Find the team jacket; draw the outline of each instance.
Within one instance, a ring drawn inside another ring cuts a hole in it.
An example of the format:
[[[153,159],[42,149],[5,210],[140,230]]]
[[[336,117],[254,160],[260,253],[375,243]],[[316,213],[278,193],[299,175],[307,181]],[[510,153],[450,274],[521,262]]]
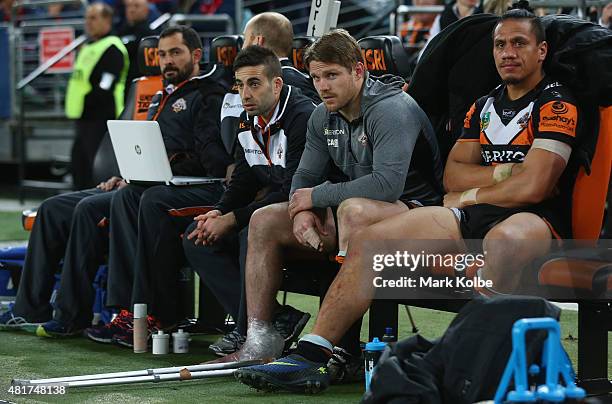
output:
[[[236,150],[236,131],[239,121],[240,116],[243,111],[241,99],[237,89],[234,88],[224,95],[221,111],[221,136],[226,149],[233,157]],[[297,88],[306,96],[318,105],[321,101],[309,77],[295,68],[288,59],[281,59],[282,76],[284,84]]]
[[[170,86],[166,86],[153,97],[148,112],[147,119],[158,121],[174,175],[225,177],[227,165],[231,164],[232,159],[225,150],[220,136],[219,119],[223,95],[227,90],[227,84],[217,79],[214,68],[208,72],[179,84],[172,91]]]
[[[299,163],[305,144],[307,122],[314,108],[312,101],[295,88],[284,84],[279,102],[266,130],[266,135],[262,137],[255,127],[255,123],[260,121],[258,117],[249,117],[244,111],[241,115],[237,133],[238,143],[236,165],[231,182],[216,208],[224,214],[234,212],[239,229],[247,226],[251,216],[256,209],[274,203],[287,201],[293,175]],[[256,192],[267,187],[267,193],[263,199],[255,201]]]
[[[321,100],[309,76],[301,72],[296,68],[292,64],[289,60],[284,58],[280,60],[284,84],[299,88],[303,94],[317,104],[320,104]]]
[[[434,159],[425,150],[423,139],[429,134],[429,138],[434,138],[433,131],[426,116],[415,101],[407,94],[402,91],[403,79],[389,75],[385,81],[368,77],[365,81],[361,101],[361,115],[350,123],[339,113],[328,111],[322,103],[314,111],[308,125],[307,141],[303,157],[293,179],[292,192],[301,188],[313,187],[312,202],[315,207],[338,206],[342,201],[354,197],[393,202],[399,200],[416,200],[425,205],[437,204],[442,200],[437,183],[441,175],[441,165],[434,165]],[[349,178],[346,182],[332,183],[326,180],[330,169],[334,164]]]

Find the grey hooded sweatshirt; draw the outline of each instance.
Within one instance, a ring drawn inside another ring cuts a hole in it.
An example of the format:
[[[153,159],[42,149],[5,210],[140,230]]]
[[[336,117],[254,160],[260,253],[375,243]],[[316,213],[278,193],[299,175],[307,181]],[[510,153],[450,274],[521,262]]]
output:
[[[291,194],[297,189],[313,187],[312,200],[314,207],[324,207],[337,206],[346,199],[357,197],[390,202],[416,200],[425,205],[439,204],[441,200],[439,181],[441,177],[441,163],[435,163],[427,143],[422,135],[425,131],[435,143],[435,137],[428,119],[414,99],[402,91],[403,79],[393,76],[386,76],[384,82],[367,76],[362,89],[360,117],[349,123],[340,113],[328,111],[323,103],[314,110],[308,122],[305,148],[298,167],[292,179]],[[333,163],[349,178],[346,182],[333,183],[326,181]],[[413,161],[412,154],[418,154]]]

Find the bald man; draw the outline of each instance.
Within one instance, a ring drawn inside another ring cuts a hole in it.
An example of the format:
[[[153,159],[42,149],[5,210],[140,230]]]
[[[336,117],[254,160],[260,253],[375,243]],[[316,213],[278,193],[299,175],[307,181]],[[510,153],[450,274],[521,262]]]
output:
[[[273,12],[266,12],[257,15],[250,19],[245,27],[244,34],[245,41],[243,47],[247,47],[251,45],[258,45],[264,47],[273,51],[281,63],[284,83],[300,89],[304,95],[312,99],[316,104],[320,103],[320,99],[309,77],[298,70],[293,66],[289,58],[292,50],[292,44],[294,35],[291,23],[286,17],[281,14]]]
[[[131,82],[136,78],[141,76],[138,66],[137,57],[138,46],[142,38],[148,36],[158,33],[149,27],[149,21],[150,8],[147,0],[125,0],[125,23],[119,28],[118,33],[126,47],[129,55],[130,65],[127,76],[125,92],[125,96],[127,96]]]
[[[68,118],[76,120],[76,136],[72,150],[72,172],[75,189],[84,189],[95,185],[92,174],[93,161],[99,145],[106,131],[106,121],[117,117],[123,109],[124,101],[124,88],[129,64],[128,53],[120,38],[111,34],[113,11],[106,3],[94,3],[87,7],[85,19],[85,31],[90,40],[79,51],[66,93],[65,110]]]

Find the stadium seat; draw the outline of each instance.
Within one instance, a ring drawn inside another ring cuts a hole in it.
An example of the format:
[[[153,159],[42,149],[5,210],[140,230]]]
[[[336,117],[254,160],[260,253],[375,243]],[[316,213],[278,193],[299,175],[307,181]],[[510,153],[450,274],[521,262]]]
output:
[[[579,305],[578,376],[581,386],[592,394],[607,393],[612,392],[612,382],[608,373],[608,331],[612,331],[612,255],[607,244],[599,250],[591,248],[571,250],[564,258],[552,257],[541,265],[538,272],[538,284],[549,294],[558,293],[563,300],[577,301]],[[605,206],[610,180],[612,161],[612,107],[600,108],[600,119],[599,134],[594,157],[591,163],[589,176],[582,167],[574,186],[572,217],[572,223],[574,238],[591,247],[595,247],[603,226]]]
[[[223,36],[219,36],[214,38],[211,43],[210,48],[209,60],[213,63],[221,64],[233,72],[233,63],[236,56],[242,47],[244,40],[241,35],[225,35]]]
[[[407,53],[398,37],[389,35],[385,36],[374,36],[364,38],[358,41],[360,46],[367,70],[374,76],[380,76],[386,74],[393,74],[398,75],[403,78],[408,82],[412,73],[410,66],[410,57]]]
[[[303,58],[305,50],[311,45],[315,42],[316,38],[313,37],[304,36],[300,37],[296,37],[293,39],[291,57],[292,62],[293,66],[301,72],[305,74],[309,74],[303,62]]]

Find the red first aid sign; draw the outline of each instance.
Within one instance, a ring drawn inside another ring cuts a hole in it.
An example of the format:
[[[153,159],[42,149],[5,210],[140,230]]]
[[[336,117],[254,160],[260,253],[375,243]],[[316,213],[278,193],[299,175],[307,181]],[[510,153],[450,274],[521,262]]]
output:
[[[71,43],[75,37],[74,29],[70,27],[56,27],[54,28],[42,28],[39,32],[39,63],[42,64],[51,58],[63,48]],[[57,73],[72,72],[74,61],[74,52],[72,52],[64,57],[53,66],[46,71],[49,73]]]

